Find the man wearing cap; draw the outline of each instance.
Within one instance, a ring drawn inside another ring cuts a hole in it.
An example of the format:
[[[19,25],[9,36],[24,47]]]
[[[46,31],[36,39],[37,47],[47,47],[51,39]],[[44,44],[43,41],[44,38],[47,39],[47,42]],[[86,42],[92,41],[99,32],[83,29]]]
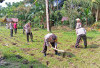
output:
[[[57,49],[57,36],[56,35],[52,33],[47,33],[49,34],[45,35],[44,40],[44,44],[42,53],[43,51],[44,55],[45,56],[46,56],[47,46],[50,46],[49,43],[53,46],[51,47],[55,47],[53,48]],[[58,55],[58,51],[56,50],[54,50],[56,55]]]
[[[25,26],[23,28],[23,32],[25,30],[27,37],[27,42],[29,42],[29,34],[32,42],[33,42],[33,36],[31,30],[31,23],[29,23],[25,24]]]
[[[87,43],[86,30],[84,28],[80,27],[79,27],[76,29],[77,39],[76,43],[75,48],[78,48],[81,38],[83,39],[85,48],[87,48]]]
[[[77,18],[76,21],[77,21],[76,25],[76,29],[80,27],[82,27],[82,25],[79,18]]]
[[[13,21],[10,21],[9,26],[10,30],[10,34],[12,38],[13,36]]]

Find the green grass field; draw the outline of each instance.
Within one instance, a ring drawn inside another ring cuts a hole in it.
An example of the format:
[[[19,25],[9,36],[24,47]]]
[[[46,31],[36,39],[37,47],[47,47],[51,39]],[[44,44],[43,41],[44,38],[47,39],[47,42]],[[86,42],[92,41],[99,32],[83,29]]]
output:
[[[48,56],[44,57],[42,52],[41,54],[42,48],[43,50],[44,37],[48,32],[46,30],[42,29],[32,29],[33,34],[33,38],[34,42],[31,42],[31,40],[28,44],[26,41],[26,35],[23,35],[22,32],[23,31],[22,29],[18,29],[18,33],[15,35],[14,33],[14,37],[11,38],[10,35],[10,30],[3,27],[0,27],[0,58],[1,56],[0,63],[0,68],[33,68],[31,67],[36,68],[100,68],[100,32],[96,31],[91,31],[87,32],[88,48],[84,49],[83,40],[80,44],[80,48],[75,49],[77,48],[73,47],[75,46],[76,38],[76,34],[74,30],[71,30],[71,31],[60,29],[62,30],[53,30],[52,33],[56,34],[58,37],[58,49],[61,49],[66,51],[65,55],[62,54],[64,53],[60,53],[60,56],[55,55],[53,49],[48,47],[47,55]],[[1,58],[4,57],[4,59]]]

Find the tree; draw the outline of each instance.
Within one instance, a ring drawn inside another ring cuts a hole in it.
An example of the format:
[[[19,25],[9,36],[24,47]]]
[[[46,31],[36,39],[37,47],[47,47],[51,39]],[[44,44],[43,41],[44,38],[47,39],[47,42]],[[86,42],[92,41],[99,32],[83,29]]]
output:
[[[50,31],[50,27],[49,18],[49,7],[48,0],[45,0],[46,6],[46,17],[47,27],[47,31]]]
[[[97,8],[95,9],[97,9],[96,16],[96,23],[98,20],[100,8],[100,0],[92,0],[92,2],[96,4]]]
[[[86,20],[86,27],[88,24],[88,17],[90,17],[92,15],[92,11],[91,13],[90,8],[84,8],[84,13],[83,13]]]

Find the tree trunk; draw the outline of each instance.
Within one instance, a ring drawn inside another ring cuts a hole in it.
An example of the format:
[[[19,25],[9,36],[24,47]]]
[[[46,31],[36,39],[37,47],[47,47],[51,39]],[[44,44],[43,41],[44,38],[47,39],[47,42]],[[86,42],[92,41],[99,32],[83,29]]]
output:
[[[58,0],[57,1],[57,11],[58,9]]]
[[[88,18],[86,16],[86,27],[88,24],[87,25],[88,22]]]
[[[46,4],[46,17],[47,27],[47,31],[50,31],[50,27],[49,20],[49,9],[48,0],[45,0]]]
[[[99,11],[99,7],[97,7],[96,18],[96,23],[98,21],[98,17]]]

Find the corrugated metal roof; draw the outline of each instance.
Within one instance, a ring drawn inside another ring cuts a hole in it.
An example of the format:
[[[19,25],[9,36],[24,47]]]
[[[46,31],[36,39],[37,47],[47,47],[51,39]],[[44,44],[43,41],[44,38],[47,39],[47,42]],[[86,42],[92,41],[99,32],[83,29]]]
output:
[[[13,21],[14,22],[18,22],[18,18],[6,18],[6,21],[9,22]]]
[[[62,17],[61,21],[69,20],[68,19],[68,17]]]

